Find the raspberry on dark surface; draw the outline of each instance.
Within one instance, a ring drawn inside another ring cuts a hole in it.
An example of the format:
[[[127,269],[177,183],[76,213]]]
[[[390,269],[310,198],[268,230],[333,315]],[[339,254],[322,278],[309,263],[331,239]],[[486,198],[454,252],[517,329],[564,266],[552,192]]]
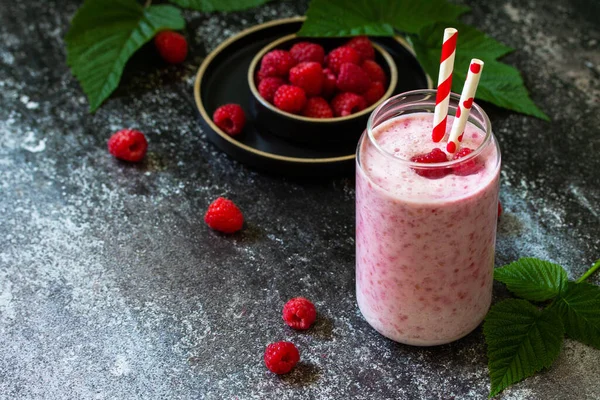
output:
[[[457,175],[464,176],[474,174],[478,172],[484,168],[484,164],[480,162],[480,160],[476,158],[472,158],[472,159],[462,162],[453,166],[452,172]],[[452,158],[453,160],[457,160],[461,158],[465,157],[473,152],[473,150],[466,147],[462,147],[456,152]]]
[[[500,200],[498,203],[498,213],[497,215],[499,219],[503,212],[503,210]]]
[[[266,77],[259,82],[258,88],[259,94],[266,100],[272,103],[274,95],[276,91],[281,85],[285,84],[284,80],[278,77]]]
[[[368,75],[360,66],[350,63],[345,63],[340,66],[340,70],[337,78],[336,85],[339,90],[343,92],[350,92],[358,94],[361,94],[368,90],[370,86],[370,80]]]
[[[313,97],[308,99],[306,104],[302,112],[302,115],[307,117],[314,118],[333,118],[333,112],[328,102],[324,98],[320,97]]]
[[[369,106],[377,102],[385,93],[385,89],[382,83],[378,81],[373,81],[370,85],[367,91],[363,95],[366,101],[368,106]]]
[[[206,224],[213,229],[225,233],[233,233],[242,229],[244,221],[243,215],[239,208],[230,200],[220,197],[219,197],[210,204],[204,218]]]
[[[241,133],[246,122],[245,114],[241,106],[237,104],[227,104],[217,108],[213,114],[213,120],[217,126],[231,136],[237,135]]]
[[[142,160],[146,153],[148,145],[144,134],[139,131],[132,129],[123,129],[113,134],[108,141],[108,147],[109,153],[119,159],[132,162],[138,162]]]
[[[285,341],[282,341],[269,344],[265,350],[264,359],[265,364],[270,371],[276,374],[285,374],[291,371],[300,359],[299,351],[293,343]]]
[[[154,43],[161,57],[167,62],[173,64],[177,64],[183,62],[187,56],[188,50],[188,43],[184,36],[176,32],[170,31],[162,31],[157,34],[154,39]]]
[[[259,74],[262,74],[261,78],[269,76],[278,76],[283,78],[287,77],[289,71],[296,63],[288,51],[276,49],[265,54],[262,59]]]
[[[322,92],[323,97],[330,98],[335,93],[336,89],[336,85],[337,79],[335,75],[328,67],[323,70],[324,79],[323,83]]]
[[[320,63],[315,62],[302,62],[292,68],[289,73],[289,80],[292,85],[302,88],[305,92],[307,96],[315,96],[320,94],[322,89],[324,77],[322,68]]]
[[[366,101],[363,97],[354,93],[347,92],[343,92],[334,97],[331,103],[335,116],[341,117],[350,115],[358,112],[362,110],[367,107]]]
[[[434,148],[431,152],[424,154],[413,156],[410,160],[413,162],[428,164],[433,163],[439,163],[448,161],[448,158],[445,152],[438,148]],[[442,178],[443,177],[450,173],[449,168],[413,168],[414,171],[419,175],[427,178],[434,179]]]
[[[383,85],[387,85],[387,77],[383,69],[379,64],[374,61],[370,60],[365,60],[361,65],[361,67],[366,73],[369,77],[371,81],[380,81]]]
[[[290,85],[282,85],[276,90],[274,97],[274,105],[278,108],[284,111],[296,114],[300,112],[304,107],[306,103],[307,99],[304,90],[298,87]]]
[[[313,61],[323,65],[324,61],[325,53],[323,47],[317,44],[309,42],[300,42],[293,45],[289,52],[292,57],[297,63]]]
[[[370,40],[365,36],[358,36],[353,38],[347,42],[346,46],[350,47],[356,50],[360,57],[362,61],[367,60],[373,60],[375,57],[375,51]]]
[[[346,46],[342,46],[332,50],[327,56],[327,66],[334,74],[338,74],[340,69],[341,65],[345,63],[360,64],[360,55],[353,48]]]
[[[313,303],[304,297],[291,298],[284,306],[283,311],[283,318],[287,325],[294,329],[301,330],[305,330],[309,329],[316,319],[316,309]]]

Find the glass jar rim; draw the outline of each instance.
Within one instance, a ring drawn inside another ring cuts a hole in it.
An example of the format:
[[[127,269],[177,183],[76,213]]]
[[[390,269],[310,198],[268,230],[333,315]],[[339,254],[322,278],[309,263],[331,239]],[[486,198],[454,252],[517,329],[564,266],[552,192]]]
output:
[[[485,130],[485,138],[476,149],[464,157],[454,160],[436,163],[422,163],[409,160],[399,157],[393,153],[383,148],[378,144],[373,132],[374,126],[373,126],[375,117],[390,103],[409,96],[417,96],[422,95],[431,96],[435,107],[435,98],[437,91],[433,89],[420,89],[402,93],[395,96],[391,97],[378,106],[370,115],[367,124],[367,134],[371,143],[381,154],[407,166],[412,168],[425,169],[433,169],[451,167],[459,163],[463,163],[480,155],[492,140],[492,136],[491,123],[486,113],[477,103],[473,102],[471,111],[476,110],[482,117]],[[455,100],[457,104],[460,99],[460,95],[452,92],[450,95],[450,100]],[[472,114],[470,114],[468,122],[471,122]]]

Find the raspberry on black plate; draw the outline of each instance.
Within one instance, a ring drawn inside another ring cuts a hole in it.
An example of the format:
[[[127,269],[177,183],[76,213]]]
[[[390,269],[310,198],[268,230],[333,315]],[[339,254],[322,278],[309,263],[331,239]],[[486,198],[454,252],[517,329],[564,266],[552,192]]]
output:
[[[276,90],[274,97],[274,105],[283,111],[289,112],[294,114],[299,113],[303,109],[305,105],[307,100],[306,95],[303,89],[295,86],[287,85],[282,85]]]
[[[327,66],[334,74],[338,74],[340,69],[341,65],[345,63],[360,64],[360,55],[353,48],[346,46],[341,46],[331,51],[327,56]]]
[[[348,92],[344,92],[339,94],[331,101],[331,105],[336,116],[339,117],[347,116],[360,111],[367,107],[366,100],[361,96],[354,93]]]
[[[154,39],[154,44],[162,58],[169,63],[176,64],[183,62],[187,56],[188,50],[188,43],[184,36],[176,32],[170,31],[162,31],[157,34]]]
[[[218,107],[213,114],[213,120],[217,126],[230,135],[233,136],[237,135],[241,133],[246,122],[245,114],[241,106],[237,104],[228,104]]]
[[[290,69],[289,76],[289,80],[292,85],[302,88],[305,92],[307,96],[315,96],[320,94],[322,89],[324,77],[322,68],[320,64],[316,62],[302,62]]]
[[[375,57],[375,51],[370,40],[365,36],[358,36],[351,39],[346,45],[347,46],[355,49],[360,56],[362,60],[373,60]]]
[[[322,65],[324,62],[325,53],[323,47],[317,44],[308,42],[300,42],[293,45],[289,52],[293,59],[298,63],[311,61],[316,62]]]

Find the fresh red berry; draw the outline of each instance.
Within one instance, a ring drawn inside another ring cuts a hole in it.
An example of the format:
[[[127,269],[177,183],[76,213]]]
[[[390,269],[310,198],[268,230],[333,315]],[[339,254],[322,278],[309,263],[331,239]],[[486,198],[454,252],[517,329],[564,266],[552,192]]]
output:
[[[366,60],[362,63],[361,67],[367,74],[371,81],[380,81],[385,86],[387,82],[387,77],[384,71],[381,66],[374,61],[370,60]]]
[[[498,203],[498,218],[500,218],[501,214],[502,216],[503,210],[500,200]]]
[[[306,104],[302,112],[302,115],[312,118],[333,118],[333,112],[329,104],[324,98],[320,97],[313,97],[308,99]]]
[[[220,197],[219,197],[210,204],[204,218],[206,224],[213,229],[225,233],[233,233],[241,230],[244,222],[243,215],[239,208],[230,200]]]
[[[259,73],[262,74],[261,78],[269,76],[287,77],[289,71],[296,63],[288,51],[276,49],[269,52],[264,55],[261,61],[261,67]]]
[[[474,174],[481,170],[484,166],[479,160],[475,159],[470,159],[470,160],[460,163],[454,166],[452,172],[457,175],[464,176]],[[466,156],[473,152],[473,150],[466,147],[461,147],[459,151],[455,153],[452,159],[456,160]]]
[[[354,93],[344,92],[339,94],[331,101],[331,105],[336,116],[346,116],[358,112],[362,110],[367,107],[366,101],[363,97]]]
[[[299,42],[292,46],[289,52],[293,59],[298,63],[311,61],[316,62],[322,65],[324,61],[325,53],[323,47],[317,44],[308,42]]]
[[[429,164],[432,163],[439,163],[448,161],[447,155],[442,150],[438,148],[434,148],[431,152],[424,154],[418,155],[411,158],[411,161],[419,163]],[[448,168],[414,168],[414,170],[417,174],[428,178],[435,179],[442,178],[450,172]]]
[[[291,69],[289,73],[289,80],[292,85],[302,88],[308,96],[315,96],[321,93],[324,78],[322,68],[320,64],[316,62],[302,62]]]
[[[369,106],[377,102],[385,93],[385,89],[382,83],[378,81],[375,81],[370,84],[369,88],[363,95],[366,101],[368,106]]]
[[[350,40],[346,45],[347,46],[355,49],[360,56],[362,60],[373,60],[375,57],[375,51],[370,40],[365,36],[357,36]]]
[[[162,31],[157,34],[154,39],[154,42],[157,49],[162,58],[169,63],[176,64],[183,62],[187,56],[188,50],[188,46],[187,41],[184,36],[176,32],[170,31]]]
[[[360,56],[357,51],[350,47],[346,46],[342,46],[335,49],[330,52],[327,57],[327,67],[332,70],[335,74],[338,74],[341,66],[345,63],[360,64]]]
[[[330,98],[334,93],[336,89],[336,85],[337,79],[335,75],[328,67],[323,70],[324,79],[323,83],[322,92],[323,97]]]
[[[304,297],[291,298],[284,306],[283,311],[283,318],[287,325],[294,329],[301,330],[305,330],[309,329],[316,319],[316,309],[313,303]]]
[[[246,122],[245,114],[241,106],[237,104],[226,104],[216,109],[213,115],[213,120],[218,127],[225,131],[228,135],[234,136],[241,133]]]
[[[140,162],[145,156],[148,144],[144,134],[136,130],[130,129],[123,129],[113,134],[108,141],[108,149],[110,153],[117,158],[120,159],[132,162]]]
[[[343,92],[351,92],[361,94],[368,90],[370,85],[370,80],[366,72],[363,71],[360,66],[350,63],[345,63],[341,65],[336,84],[338,89]]]
[[[272,103],[274,95],[276,91],[281,85],[285,84],[285,81],[283,79],[276,77],[266,77],[260,81],[258,86],[258,90],[261,96],[266,100]]]
[[[276,90],[274,97],[274,105],[278,108],[284,111],[292,113],[299,113],[303,109],[305,105],[307,100],[306,95],[303,89],[295,86],[287,85],[282,85]]]
[[[268,369],[275,374],[285,374],[291,371],[301,358],[297,348],[293,343],[284,341],[272,343],[267,346],[264,355],[264,361]]]

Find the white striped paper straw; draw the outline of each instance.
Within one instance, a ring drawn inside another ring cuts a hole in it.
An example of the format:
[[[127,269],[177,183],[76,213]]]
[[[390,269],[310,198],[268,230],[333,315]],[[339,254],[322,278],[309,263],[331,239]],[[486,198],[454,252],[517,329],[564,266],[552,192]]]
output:
[[[453,122],[446,149],[449,153],[455,153],[459,149],[463,136],[464,131],[474,99],[483,68],[484,62],[478,59],[472,59],[469,68],[467,76],[460,98],[456,113],[456,116]]]
[[[452,83],[452,76],[456,51],[458,32],[455,28],[446,28],[444,32],[440,62],[440,68],[438,78],[438,86],[437,90],[433,124],[432,139],[436,143],[442,140],[446,133],[447,115]]]

